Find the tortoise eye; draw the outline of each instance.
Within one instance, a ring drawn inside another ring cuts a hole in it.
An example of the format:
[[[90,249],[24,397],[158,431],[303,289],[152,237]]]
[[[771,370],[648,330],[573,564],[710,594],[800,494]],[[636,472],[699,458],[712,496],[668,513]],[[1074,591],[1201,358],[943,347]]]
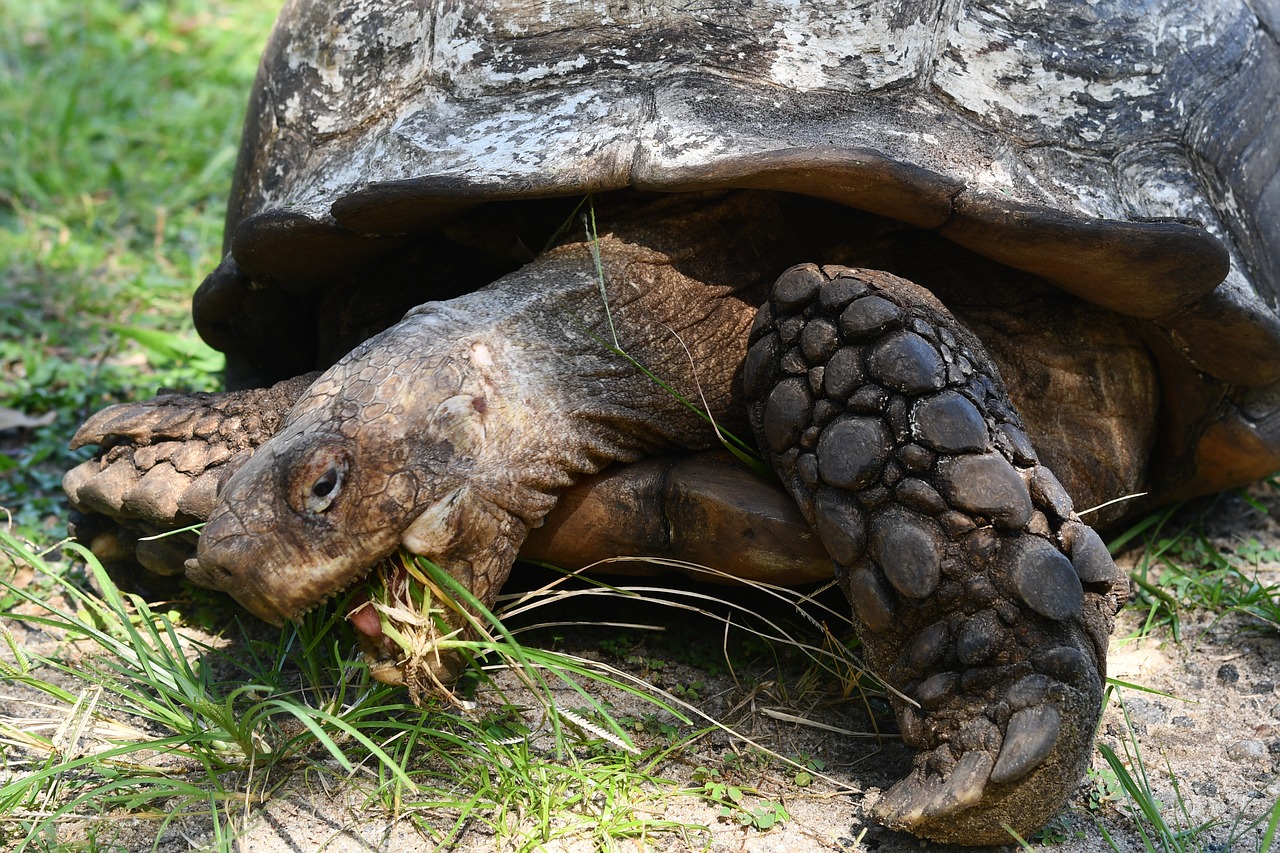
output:
[[[312,484],[304,500],[304,505],[307,510],[314,513],[323,513],[329,508],[340,493],[346,469],[344,464],[337,462],[332,462]]]

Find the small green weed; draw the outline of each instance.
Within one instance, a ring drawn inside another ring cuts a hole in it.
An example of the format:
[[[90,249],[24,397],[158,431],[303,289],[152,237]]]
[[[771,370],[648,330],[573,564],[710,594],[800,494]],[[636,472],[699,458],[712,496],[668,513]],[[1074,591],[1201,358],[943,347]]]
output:
[[[688,684],[676,685],[671,688],[672,693],[687,702],[696,702],[700,700],[700,691],[704,689],[705,685],[704,681],[695,681]]]
[[[1182,639],[1181,611],[1188,608],[1220,612],[1234,611],[1247,615],[1275,630],[1280,630],[1280,585],[1263,583],[1257,578],[1260,565],[1280,563],[1280,549],[1264,547],[1256,540],[1243,540],[1231,548],[1224,548],[1210,541],[1198,522],[1173,527],[1172,520],[1182,507],[1176,506],[1144,518],[1115,540],[1110,547],[1114,553],[1136,540],[1144,544],[1131,576],[1139,593],[1129,607],[1142,607],[1147,613],[1137,633],[1143,637],[1159,626],[1167,626],[1176,642]]]
[[[791,818],[782,802],[758,798],[753,806],[750,798],[759,792],[728,782],[717,769],[701,766],[694,771],[693,780],[702,784],[701,793],[709,801],[720,806],[720,816],[742,826],[764,831]]]
[[[1082,838],[1083,834],[1078,830],[1072,827],[1066,815],[1058,815],[1030,839],[1033,843],[1043,846],[1061,845],[1073,838]],[[1025,846],[1030,849],[1030,844]]]
[[[657,714],[649,713],[640,718],[630,717],[617,717],[619,724],[628,729],[637,733],[646,733],[652,737],[665,740],[669,742],[683,735],[681,727],[663,718]]]
[[[1089,768],[1086,774],[1086,778],[1088,785],[1088,808],[1093,811],[1102,811],[1116,804],[1123,795],[1123,788],[1114,770],[1109,765],[1101,768]]]
[[[615,636],[601,639],[598,643],[599,651],[624,661],[640,643],[640,639],[628,634],[622,633]]]
[[[795,771],[792,778],[793,783],[798,787],[804,788],[812,784],[815,772],[820,773],[825,770],[825,761],[806,755],[799,755],[794,760],[795,764],[802,768]]]

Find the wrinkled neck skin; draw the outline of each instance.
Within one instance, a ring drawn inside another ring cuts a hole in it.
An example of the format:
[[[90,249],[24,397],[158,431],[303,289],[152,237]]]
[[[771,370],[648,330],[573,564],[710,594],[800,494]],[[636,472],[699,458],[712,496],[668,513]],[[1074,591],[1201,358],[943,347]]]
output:
[[[501,588],[525,534],[553,505],[558,492],[582,474],[666,448],[708,446],[715,438],[707,423],[635,365],[641,364],[723,424],[729,411],[742,411],[732,387],[763,282],[750,282],[740,298],[741,277],[729,276],[734,285],[692,280],[660,250],[606,235],[598,243],[605,274],[608,317],[590,248],[586,243],[561,246],[479,292],[417,307],[394,327],[361,345],[317,380],[295,407],[284,427],[229,479],[201,538],[193,581],[224,590],[262,618],[277,623],[296,616],[352,583],[401,544],[447,569],[487,605]]]

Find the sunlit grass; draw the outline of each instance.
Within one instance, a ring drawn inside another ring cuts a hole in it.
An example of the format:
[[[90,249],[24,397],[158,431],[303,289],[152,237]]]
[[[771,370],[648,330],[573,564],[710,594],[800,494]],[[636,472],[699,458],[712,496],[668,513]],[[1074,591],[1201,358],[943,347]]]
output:
[[[1153,766],[1136,733],[1120,689],[1113,685],[1107,690],[1108,701],[1118,706],[1123,720],[1123,730],[1117,739],[1118,750],[1103,742],[1099,742],[1098,749],[1104,761],[1104,770],[1096,776],[1109,785],[1109,795],[1129,816],[1142,849],[1148,853],[1190,853],[1215,849],[1266,852],[1271,850],[1280,822],[1280,799],[1250,818],[1240,814],[1227,830],[1228,838],[1224,847],[1218,848],[1208,834],[1210,830],[1221,829],[1217,820],[1197,821],[1183,795],[1182,783],[1166,759],[1163,766]],[[1099,828],[1110,849],[1118,853],[1130,849],[1128,845],[1118,840],[1100,823]],[[1246,839],[1254,830],[1262,830],[1255,845],[1250,845]]]
[[[451,639],[448,649],[465,652],[475,664],[451,700],[409,704],[403,691],[372,681],[353,653],[354,641],[339,604],[274,633],[233,630],[201,640],[177,610],[154,607],[136,596],[121,593],[90,553],[64,544],[98,592],[88,592],[72,574],[12,535],[0,530],[0,555],[13,570],[32,570],[43,582],[20,585],[0,576],[0,595],[10,602],[10,618],[59,639],[52,652],[34,652],[7,636],[0,674],[33,713],[0,720],[7,761],[0,776],[0,839],[12,850],[51,849],[109,818],[151,821],[157,839],[179,823],[195,821],[216,839],[216,849],[230,849],[254,811],[309,774],[322,773],[362,797],[375,814],[408,818],[424,838],[443,845],[476,825],[522,850],[565,837],[607,846],[621,839],[673,834],[692,843],[702,828],[663,817],[672,797],[712,802],[729,818],[762,831],[787,818],[785,806],[709,768],[688,787],[664,776],[663,767],[692,750],[691,741],[718,728],[769,763],[789,764],[808,781],[822,774],[817,766],[780,757],[705,715],[683,698],[601,661],[523,644],[456,581],[423,560],[418,565],[440,597],[453,597],[476,615],[471,639]],[[859,670],[841,645],[812,645],[784,626],[740,613],[728,621],[790,648],[854,689]],[[501,616],[518,618],[566,596],[606,595],[660,602],[643,588],[602,587],[562,591],[555,585],[506,599]],[[622,725],[602,697],[626,695],[650,707],[648,726]],[[716,597],[671,595],[669,606],[713,618]]]
[[[1176,641],[1182,640],[1182,612],[1198,610],[1218,613],[1237,612],[1272,630],[1280,630],[1280,585],[1262,579],[1262,568],[1280,564],[1280,548],[1263,546],[1257,539],[1242,539],[1228,546],[1209,540],[1202,523],[1215,501],[1201,501],[1194,507],[1179,505],[1143,517],[1112,542],[1113,553],[1126,548],[1137,557],[1130,573],[1137,594],[1129,609],[1139,609],[1146,614],[1137,634],[1145,635],[1158,627],[1167,627]],[[1245,494],[1244,498],[1261,511],[1266,511]]]
[[[0,0],[0,279],[0,406],[30,415],[56,414],[54,423],[15,437],[0,435],[0,500],[26,532],[57,536],[64,524],[65,504],[57,484],[71,460],[65,445],[75,424],[108,402],[151,395],[158,386],[213,388],[222,358],[199,342],[190,325],[189,300],[200,280],[217,263],[224,207],[249,88],[262,44],[278,4],[220,1]]]
[[[1156,636],[1166,630],[1176,643],[1183,641],[1183,617],[1192,613],[1214,614],[1215,621],[1231,611],[1246,616],[1246,625],[1272,631],[1280,629],[1280,585],[1262,580],[1263,573],[1280,563],[1280,550],[1264,547],[1255,539],[1242,539],[1229,546],[1213,541],[1203,527],[1206,517],[1223,496],[1167,508],[1141,518],[1111,541],[1112,553],[1124,553],[1133,563],[1130,573],[1135,595],[1128,608],[1143,617],[1129,640]],[[1168,761],[1154,767],[1132,724],[1120,687],[1143,690],[1142,686],[1110,682],[1107,701],[1119,708],[1123,726],[1114,746],[1099,740],[1100,769],[1090,772],[1094,786],[1105,790],[1105,805],[1118,806],[1129,817],[1142,850],[1152,853],[1180,853],[1216,849],[1209,831],[1228,832],[1227,849],[1270,851],[1280,825],[1280,799],[1254,815],[1238,814],[1231,826],[1224,828],[1214,821],[1197,821],[1184,795],[1178,774]],[[1096,824],[1109,848],[1118,852],[1131,848],[1109,831],[1105,823]],[[1245,491],[1238,496],[1261,513],[1267,509]],[[1256,846],[1245,840],[1256,830]],[[1171,793],[1162,799],[1156,787]],[[1266,486],[1276,488],[1274,478]]]

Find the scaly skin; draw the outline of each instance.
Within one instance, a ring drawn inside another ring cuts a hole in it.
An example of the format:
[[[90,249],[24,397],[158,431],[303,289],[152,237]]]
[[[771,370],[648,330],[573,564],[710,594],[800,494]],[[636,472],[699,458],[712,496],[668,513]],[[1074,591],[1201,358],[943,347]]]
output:
[[[892,788],[876,808],[883,822],[935,840],[967,844],[1008,842],[1002,823],[1028,835],[1059,810],[1087,768],[1101,711],[1107,643],[1124,581],[1096,533],[1079,522],[1064,489],[1038,459],[983,347],[926,290],[888,273],[804,264],[783,274],[755,326],[744,373],[759,443],[836,561],[836,575],[851,602],[869,662],[903,697],[894,701],[905,742],[919,751],[912,774]]]

